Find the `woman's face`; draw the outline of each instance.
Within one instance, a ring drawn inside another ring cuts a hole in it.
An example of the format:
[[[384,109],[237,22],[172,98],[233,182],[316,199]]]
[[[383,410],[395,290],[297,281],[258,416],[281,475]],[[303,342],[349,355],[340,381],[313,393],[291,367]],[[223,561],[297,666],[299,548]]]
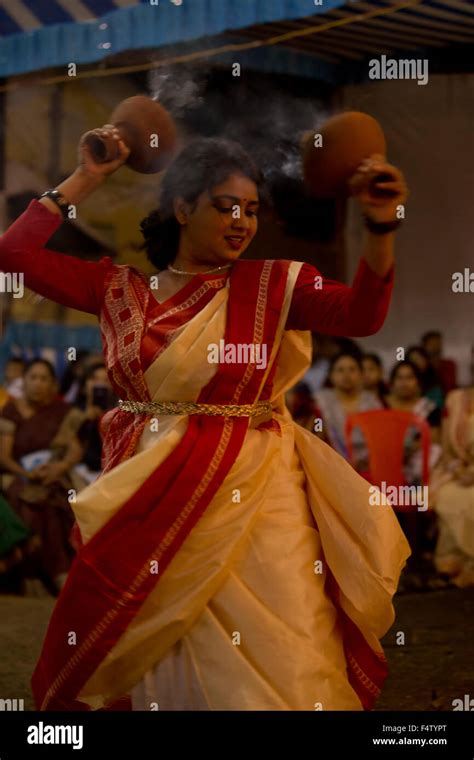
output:
[[[438,336],[433,336],[424,341],[423,345],[424,349],[432,360],[439,359],[442,354],[442,338]]]
[[[219,265],[236,260],[248,247],[257,230],[257,214],[259,204],[257,186],[251,179],[241,174],[233,174],[220,184],[215,186],[209,191],[203,192],[198,198],[194,209],[180,198],[175,201],[175,213],[178,220],[182,225],[180,242],[185,253],[197,263]]]
[[[420,390],[417,377],[411,368],[406,366],[402,366],[398,370],[392,382],[392,387],[391,389],[394,396],[402,400],[408,400],[416,398],[420,395]]]
[[[363,360],[363,378],[364,386],[369,389],[376,388],[378,384],[382,379],[383,374],[382,372],[382,368],[375,362],[371,359],[367,358]]]
[[[104,367],[97,367],[91,375],[87,380],[85,386],[86,396],[91,397],[93,389],[96,384],[102,385],[106,385],[111,387],[106,368]]]
[[[334,365],[331,374],[331,381],[336,389],[346,392],[352,392],[360,388],[362,383],[362,373],[357,362],[350,357],[341,357]]]
[[[34,364],[24,375],[24,390],[27,401],[37,404],[43,404],[49,402],[56,391],[56,381],[52,377],[47,367],[41,364]]]

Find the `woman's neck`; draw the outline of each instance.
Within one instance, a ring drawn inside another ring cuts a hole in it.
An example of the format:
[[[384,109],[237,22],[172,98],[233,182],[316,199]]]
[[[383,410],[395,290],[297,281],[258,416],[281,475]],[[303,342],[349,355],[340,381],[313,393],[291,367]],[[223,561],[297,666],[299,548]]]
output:
[[[197,261],[193,258],[182,258],[178,255],[172,263],[171,266],[181,272],[196,274],[203,273],[212,270],[219,271],[218,267],[226,267],[227,270],[232,262],[221,261],[219,262],[207,262]],[[172,272],[172,270],[167,270]]]
[[[205,251],[200,251],[199,256],[196,255],[195,246],[188,242],[185,236],[181,235],[178,251],[171,265],[178,270],[195,273],[204,272],[210,269],[214,269],[220,266],[226,266],[234,262],[223,259],[216,260],[215,256],[207,256]]]
[[[401,398],[393,395],[389,398],[391,398],[391,405],[400,409],[407,408],[412,408],[416,404],[420,397],[418,396],[411,397],[405,398]]]
[[[347,390],[335,388],[336,395],[342,399],[349,401],[352,400],[356,400],[359,396],[361,392],[358,388]]]
[[[31,400],[26,398],[24,399],[27,405],[33,410],[37,410],[45,406],[46,406],[52,402],[52,397],[48,397],[48,398],[38,401]]]

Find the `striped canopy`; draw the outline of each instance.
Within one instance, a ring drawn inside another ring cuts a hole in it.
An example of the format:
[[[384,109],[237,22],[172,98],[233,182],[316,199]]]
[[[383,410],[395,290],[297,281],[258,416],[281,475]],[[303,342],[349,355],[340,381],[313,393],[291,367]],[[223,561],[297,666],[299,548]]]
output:
[[[474,0],[324,0],[318,5],[319,0],[0,0],[0,76],[5,77],[74,63],[86,66],[108,58],[107,65],[114,65],[125,51],[151,50],[156,57],[200,50],[204,58],[211,50],[216,63],[242,59],[261,70],[280,71],[335,81],[342,65],[356,73],[358,63],[375,54],[462,50],[474,41]]]

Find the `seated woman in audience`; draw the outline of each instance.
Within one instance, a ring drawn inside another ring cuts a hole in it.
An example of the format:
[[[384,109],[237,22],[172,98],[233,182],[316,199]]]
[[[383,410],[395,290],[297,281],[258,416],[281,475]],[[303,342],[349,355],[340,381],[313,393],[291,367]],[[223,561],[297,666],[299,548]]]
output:
[[[429,465],[430,469],[435,465],[441,454],[440,438],[441,412],[434,402],[422,394],[422,378],[417,367],[409,361],[404,360],[396,363],[391,372],[389,383],[389,393],[386,398],[387,406],[391,409],[410,412],[426,420],[430,427],[431,435],[431,442],[429,456]],[[404,469],[407,483],[411,485],[422,485],[422,454],[420,446],[420,433],[414,428],[408,432],[405,444]]]
[[[435,370],[440,380],[444,395],[457,387],[457,366],[455,361],[443,357],[443,334],[438,330],[430,330],[421,337],[421,344],[429,359],[430,364]]]
[[[385,397],[388,392],[388,387],[384,379],[384,374],[382,362],[379,356],[374,353],[367,353],[362,356],[363,383],[365,390],[370,391],[376,395],[384,406],[385,404]]]
[[[72,556],[72,548],[69,542],[69,535],[74,521],[68,498],[72,483],[68,472],[82,457],[82,449],[76,435],[84,414],[58,398],[55,370],[47,360],[35,359],[27,367],[24,374],[24,399],[13,399],[6,404],[0,415],[0,467],[10,475],[8,487],[5,483],[5,496],[10,505],[31,533],[39,537],[41,541],[41,549],[25,570],[26,580],[41,578],[52,592],[59,591],[64,583]],[[25,591],[37,589],[39,584],[27,584]]]
[[[76,357],[74,361],[70,361],[66,367],[59,382],[59,394],[62,399],[67,402],[73,404],[77,402],[78,395],[88,364],[94,364],[103,358],[99,355],[95,356],[85,349],[78,349],[76,352]]]
[[[386,397],[386,401],[388,408],[411,412],[425,419],[431,427],[432,441],[439,442],[440,438],[441,412],[434,401],[426,396],[423,392],[423,378],[417,366],[408,360],[404,360],[396,363],[391,371],[389,379],[389,392]]]
[[[294,421],[301,426],[308,430],[315,432],[315,419],[318,415],[318,411],[310,388],[304,381],[300,381],[287,392],[285,396],[285,403]]]
[[[31,539],[26,527],[13,511],[0,491],[0,593],[11,592],[18,592],[17,584],[21,565],[28,550],[34,548],[30,543]]]
[[[460,587],[474,586],[474,387],[452,390],[446,398],[446,415],[443,421],[443,454],[432,476],[430,484],[430,499],[438,517],[438,537],[435,553],[435,565],[438,571],[451,576],[454,584]]]
[[[102,444],[100,429],[100,419],[104,413],[115,405],[117,400],[110,384],[105,364],[101,362],[97,362],[87,368],[82,382],[78,392],[76,406],[84,412],[84,419],[78,431],[78,437],[83,447],[83,455],[81,461],[75,468],[76,475],[83,478],[85,486],[97,479],[101,472]]]
[[[444,404],[444,394],[440,378],[431,363],[428,355],[424,348],[420,346],[411,346],[406,353],[406,360],[409,361],[418,368],[420,375],[423,395],[435,402],[436,406],[441,410]]]
[[[344,457],[348,460],[348,453],[345,434],[346,419],[348,414],[382,408],[381,402],[373,392],[364,390],[361,359],[349,353],[341,353],[332,360],[329,372],[329,380],[332,387],[322,389],[315,394],[316,404],[321,414],[323,431],[325,440]],[[356,428],[353,433],[353,462],[355,469],[360,473],[366,473],[368,469],[368,455],[365,442],[360,431]]]

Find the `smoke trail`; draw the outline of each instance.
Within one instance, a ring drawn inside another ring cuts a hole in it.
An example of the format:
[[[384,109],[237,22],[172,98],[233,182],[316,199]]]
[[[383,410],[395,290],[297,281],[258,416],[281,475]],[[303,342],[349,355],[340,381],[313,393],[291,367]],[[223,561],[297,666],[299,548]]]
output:
[[[181,119],[187,110],[201,106],[204,102],[203,94],[206,84],[207,69],[192,69],[187,65],[163,67],[149,72],[148,79],[148,86],[152,97],[166,107],[175,119]]]
[[[212,135],[219,134],[241,143],[258,162],[266,178],[284,175],[294,179],[302,180],[301,153],[300,144],[303,134],[308,131],[316,131],[329,114],[329,108],[316,97],[312,99],[294,96],[275,83],[277,78],[247,71],[242,78],[234,77],[227,71],[208,66],[175,65],[151,71],[148,78],[148,84],[151,95],[166,107],[178,123],[182,120],[194,133]]]

